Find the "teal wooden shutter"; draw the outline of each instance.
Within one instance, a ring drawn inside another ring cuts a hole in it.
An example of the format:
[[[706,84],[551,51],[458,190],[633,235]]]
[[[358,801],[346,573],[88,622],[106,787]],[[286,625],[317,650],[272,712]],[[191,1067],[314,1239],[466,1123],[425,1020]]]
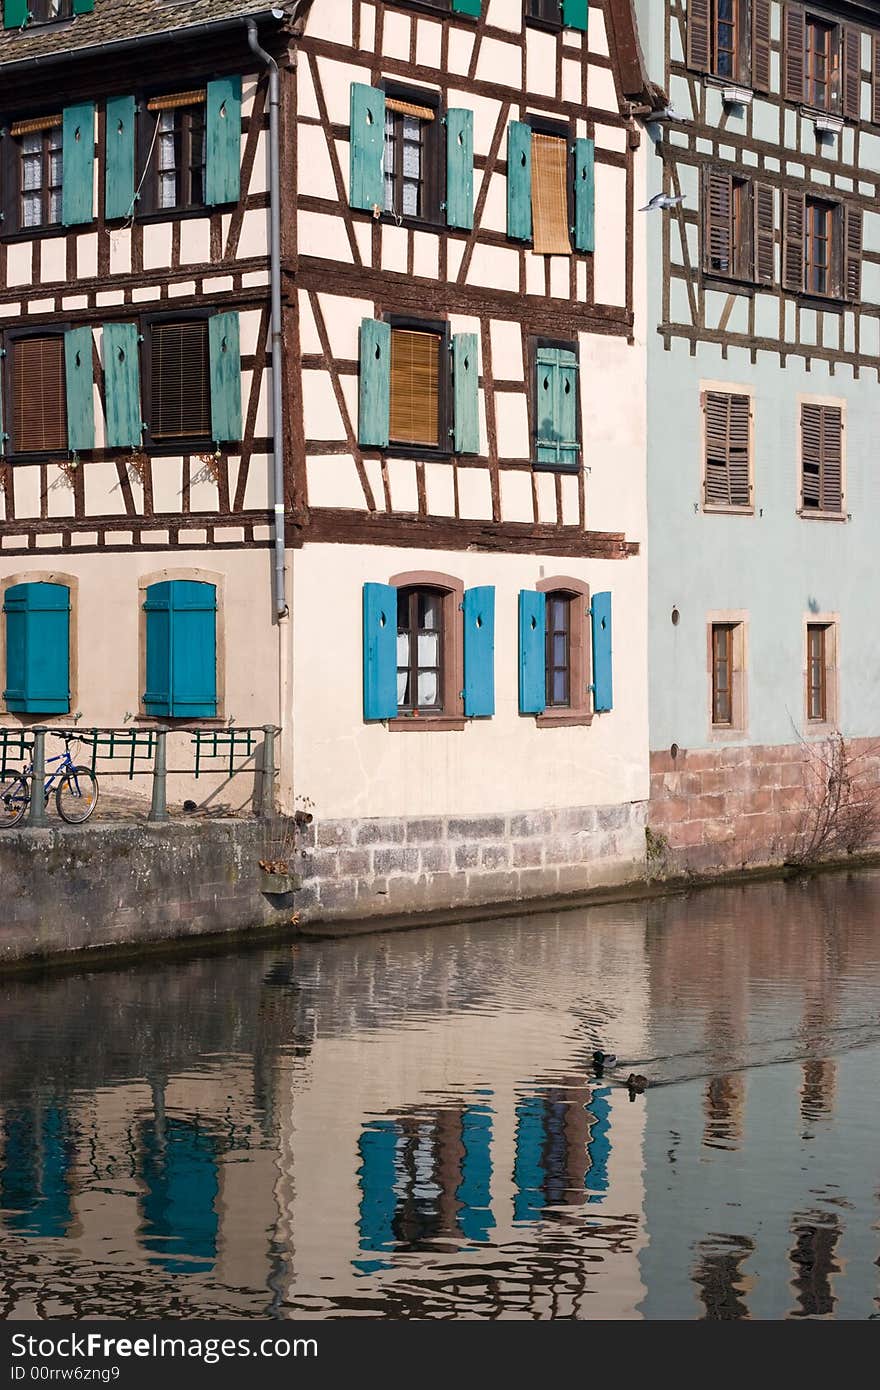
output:
[[[453,335],[454,448],[456,453],[478,454],[480,450],[478,390],[479,370],[477,334],[466,333]]]
[[[362,319],[360,334],[359,408],[358,437],[360,445],[384,447],[389,443],[391,332],[390,325],[383,320]]]
[[[22,28],[27,22],[29,13],[28,0],[4,0],[3,8],[4,14],[4,28]]]
[[[139,448],[142,440],[142,414],[140,400],[138,330],[136,324],[112,323],[103,326],[103,345],[105,388],[106,441],[109,448]]]
[[[93,340],[91,327],[81,327],[64,332],[68,446],[71,451],[90,450],[94,448],[95,432],[93,378]]]
[[[591,616],[593,685],[593,702],[596,713],[610,711],[613,705],[612,656],[612,621],[610,592],[593,593],[590,612]]]
[[[577,138],[575,145],[575,212],[574,243],[576,251],[587,252],[594,252],[594,203],[595,199],[594,170],[594,141],[589,139]]]
[[[452,11],[458,13],[476,17],[480,17],[482,0],[452,0]]]
[[[6,624],[6,685],[4,696],[9,711],[41,714],[68,713],[70,709],[69,666],[70,620],[70,592],[68,586],[45,582],[14,585],[5,592],[4,609]]]
[[[108,99],[106,106],[105,137],[105,215],[108,220],[128,217],[133,210],[135,190],[135,100],[133,96]]]
[[[371,211],[375,207],[384,208],[384,152],[385,130],[385,97],[383,92],[364,84],[352,83],[350,93],[350,176],[349,199],[351,207]]]
[[[396,718],[398,711],[397,686],[397,588],[385,584],[365,583],[363,587],[363,695],[364,721]]]
[[[564,26],[586,32],[588,28],[588,0],[562,0],[562,17]]]
[[[206,105],[206,203],[211,206],[239,201],[240,192],[241,106],[241,76],[234,75],[211,81],[207,84]]]
[[[480,586],[464,591],[464,710],[467,717],[486,717],[495,713],[494,685],[494,624],[495,586]]]
[[[239,315],[236,310],[212,316],[208,323],[209,335],[209,348],[212,432],[215,442],[240,440],[242,435],[241,372]]]
[[[447,178],[446,203],[447,223],[450,227],[468,229],[473,228],[473,111],[466,109],[449,109],[446,116],[447,130]]]
[[[509,123],[507,151],[507,231],[509,237],[527,241],[532,237],[531,186],[531,129],[527,124],[515,121]]]
[[[73,11],[74,15],[78,15],[92,12],[94,8],[94,0],[73,0]]]
[[[217,711],[216,670],[216,587],[203,581],[161,581],[147,588],[144,609],[146,616],[146,688],[143,699],[146,712],[155,716],[198,718],[215,716]]]
[[[88,102],[64,108],[62,123],[62,221],[65,226],[78,225],[91,222],[93,218],[93,203],[95,152],[95,104]]]
[[[544,711],[546,703],[546,597],[544,593],[531,590],[521,590],[519,594],[519,709],[521,714],[539,714]]]
[[[579,454],[577,408],[577,358],[572,350],[541,347],[536,351],[535,429],[537,462],[560,469],[575,470],[579,464]]]

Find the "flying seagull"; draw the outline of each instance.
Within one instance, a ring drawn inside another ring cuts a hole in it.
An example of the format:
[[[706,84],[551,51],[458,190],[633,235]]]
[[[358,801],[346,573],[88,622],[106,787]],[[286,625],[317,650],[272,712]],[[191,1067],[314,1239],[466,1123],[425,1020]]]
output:
[[[670,195],[662,192],[654,195],[650,200],[648,204],[638,210],[641,211],[647,211],[656,209],[663,210],[670,209],[682,203],[684,200],[685,195],[681,194],[677,195]]]

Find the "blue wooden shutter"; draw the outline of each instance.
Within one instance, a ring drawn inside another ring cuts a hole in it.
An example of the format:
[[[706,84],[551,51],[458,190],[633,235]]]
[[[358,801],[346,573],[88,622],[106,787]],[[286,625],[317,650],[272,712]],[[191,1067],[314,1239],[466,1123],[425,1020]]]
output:
[[[238,202],[240,194],[241,106],[241,76],[234,75],[211,81],[207,84],[206,103],[206,188],[205,201],[209,206]]]
[[[466,109],[448,109],[446,116],[447,130],[447,181],[446,200],[447,223],[450,227],[468,229],[473,227],[474,206],[473,201],[473,170],[474,166],[473,147],[473,111]]]
[[[91,327],[81,327],[64,332],[68,446],[71,451],[90,450],[94,448],[95,433],[93,379],[93,340]]]
[[[389,323],[379,320],[366,318],[361,321],[360,338],[359,403],[358,436],[360,445],[384,447],[389,443],[390,400],[391,329]]]
[[[531,181],[531,129],[526,123],[513,121],[508,127],[507,162],[507,232],[509,237],[527,241],[532,238]]]
[[[546,598],[545,593],[522,589],[519,594],[519,709],[521,714],[539,714],[544,711],[546,703]]]
[[[385,584],[365,583],[363,587],[363,700],[365,720],[384,720],[396,717],[398,710],[397,687],[397,589]]]
[[[611,711],[613,705],[612,656],[612,617],[610,592],[593,593],[591,607],[593,689],[594,711],[599,712]]]
[[[92,12],[94,8],[94,0],[73,0],[73,11],[74,15],[78,15]]]
[[[564,26],[586,32],[588,28],[588,0],[562,0],[562,17]]]
[[[575,249],[582,252],[594,252],[594,141],[589,139],[580,138],[575,141],[575,214],[574,241]]]
[[[70,708],[69,671],[70,615],[70,592],[68,586],[45,582],[14,585],[6,591],[4,606],[6,621],[6,685],[4,696],[9,711],[41,714],[68,713]]]
[[[464,591],[464,710],[467,717],[484,717],[493,715],[495,711],[494,686],[494,620],[495,586],[480,586]]]
[[[239,315],[237,310],[215,315],[209,320],[209,346],[212,434],[215,442],[240,440],[242,435],[241,372]]]
[[[29,15],[28,0],[3,0],[4,28],[21,28],[26,24]]]
[[[577,358],[572,350],[542,347],[536,350],[536,384],[535,407],[536,461],[559,469],[574,470],[578,468],[580,452],[578,440],[577,401]]]
[[[143,699],[146,712],[154,716],[207,717],[215,715],[217,710],[216,675],[216,589],[214,585],[196,581],[163,581],[150,586],[146,592],[146,688]]]
[[[139,338],[137,325],[125,323],[111,323],[103,326],[103,346],[105,389],[106,440],[109,448],[140,448],[142,434],[142,415],[140,399]]]
[[[350,177],[349,200],[352,207],[370,211],[375,207],[384,208],[385,97],[383,92],[364,84],[352,83],[350,93]]]
[[[453,335],[454,448],[456,453],[478,454],[480,450],[478,386],[479,376],[478,342],[476,334],[465,333]]]
[[[206,582],[171,580],[171,716],[189,718],[213,717],[217,712],[216,659],[216,587]]]
[[[482,0],[452,0],[452,11],[458,13],[476,17],[480,17]]]
[[[95,104],[88,102],[64,108],[62,122],[62,221],[65,226],[77,225],[91,222],[93,218],[93,204],[95,152]]]
[[[135,190],[135,102],[133,95],[109,99],[106,104],[105,137],[105,215],[108,220],[127,218],[133,210]]]

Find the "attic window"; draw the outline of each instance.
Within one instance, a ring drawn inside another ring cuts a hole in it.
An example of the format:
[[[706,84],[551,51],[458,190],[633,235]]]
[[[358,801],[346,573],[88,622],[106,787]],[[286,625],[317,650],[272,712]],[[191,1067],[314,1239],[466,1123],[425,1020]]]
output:
[[[73,0],[28,0],[28,14],[30,23],[35,25],[49,23],[72,17],[74,10]]]

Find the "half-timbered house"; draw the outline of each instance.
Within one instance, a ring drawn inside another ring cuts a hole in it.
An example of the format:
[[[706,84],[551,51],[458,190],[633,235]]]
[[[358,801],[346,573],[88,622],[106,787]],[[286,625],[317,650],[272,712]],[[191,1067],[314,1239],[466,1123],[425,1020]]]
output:
[[[2,461],[0,467],[0,720],[5,726],[80,720],[83,726],[279,723],[279,614],[285,599],[273,576],[275,502],[270,332],[267,60],[250,45],[276,47],[283,15],[235,0],[199,0],[174,5],[110,0],[5,0],[0,48],[0,337],[2,341]]]
[[[640,32],[650,77],[669,96],[644,113],[653,147],[648,187],[684,199],[669,212],[644,214],[648,224],[650,625],[652,825],[668,837],[676,858],[698,868],[787,856],[801,825],[805,772],[823,768],[824,746],[839,730],[849,742],[856,772],[868,771],[878,726],[876,688],[880,667],[871,632],[876,515],[876,393],[880,364],[880,7],[865,0],[814,4],[807,0],[639,0]],[[805,804],[818,807],[814,784]]]
[[[305,882],[323,914],[372,913],[569,891],[636,875],[643,865],[646,780],[644,485],[645,347],[641,315],[642,255],[633,216],[644,189],[644,141],[630,114],[630,101],[646,101],[630,0],[316,0],[300,21],[289,123],[295,130],[296,244],[288,248],[297,302],[291,334],[292,424],[293,786],[316,804],[318,837]]]

